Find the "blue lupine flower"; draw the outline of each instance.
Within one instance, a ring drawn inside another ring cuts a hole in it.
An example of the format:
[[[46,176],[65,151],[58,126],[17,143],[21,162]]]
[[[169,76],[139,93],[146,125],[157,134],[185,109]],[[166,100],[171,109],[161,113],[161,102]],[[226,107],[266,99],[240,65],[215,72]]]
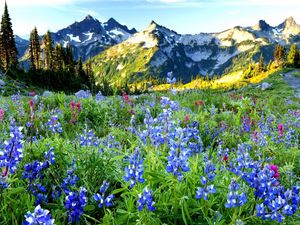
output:
[[[177,78],[173,77],[173,73],[172,72],[168,72],[167,75],[167,83],[172,85],[172,84],[176,83],[176,79]]]
[[[16,171],[18,163],[20,162],[23,157],[23,140],[24,136],[21,131],[22,131],[22,127],[20,127],[16,126],[16,124],[14,120],[12,120],[10,126],[10,137],[12,137],[8,140],[4,141],[4,145],[2,149],[0,149],[0,168],[4,167],[4,168],[12,174]]]
[[[210,181],[213,181],[216,175],[215,170],[216,172],[216,168],[211,162],[207,162],[206,166],[205,167],[204,171]]]
[[[98,204],[99,208],[102,208],[104,204],[107,207],[109,207],[113,205],[112,202],[113,198],[114,200],[114,196],[115,195],[111,194],[106,197],[105,198],[105,194],[109,187],[110,183],[105,181],[103,181],[103,183],[101,187],[100,188],[100,194],[98,193],[94,194],[94,196],[93,196],[96,201],[100,203]]]
[[[229,187],[230,191],[227,195],[227,202],[225,203],[225,207],[228,208],[233,208],[244,205],[247,201],[247,197],[245,193],[241,193],[241,194],[238,193],[239,187],[239,185],[236,180],[232,179],[230,184]]]
[[[143,165],[143,160],[141,157],[139,149],[136,149],[134,153],[130,156],[129,161],[130,165],[126,167],[125,168],[126,175],[124,176],[124,180],[128,182],[129,180],[130,184],[130,188],[133,188],[136,184],[137,181],[141,183],[144,183],[145,181],[146,180],[142,177],[144,172]]]
[[[75,95],[77,98],[81,99],[85,98],[84,99],[90,98],[92,96],[89,90],[83,91],[85,90],[81,90],[77,92],[76,91]]]
[[[52,146],[45,154],[45,160],[44,162],[40,162],[36,160],[31,164],[26,164],[24,167],[23,178],[29,180],[29,188],[32,193],[36,198],[35,205],[39,205],[43,202],[47,202],[48,200],[47,191],[46,187],[42,184],[42,178],[43,180],[45,170],[49,168],[49,166],[55,163],[55,156],[53,152],[54,148]]]
[[[289,216],[295,214],[299,208],[300,200],[299,193],[299,189],[300,187],[296,186],[291,190],[287,189],[289,190],[284,191],[284,188],[283,188],[279,186],[275,186],[270,193],[267,193],[263,195],[263,203],[256,205],[256,208],[257,216],[260,217],[265,220],[269,219],[272,220],[278,220],[276,221],[281,222],[284,220],[285,216]]]
[[[100,143],[99,139],[96,135],[92,130],[89,130],[89,131],[85,129],[84,132],[84,134],[80,135],[79,139],[80,141],[80,145],[83,146],[93,146],[98,147]]]
[[[78,180],[78,178],[76,174],[75,173],[76,168],[75,161],[73,161],[72,164],[72,168],[67,170],[67,177],[63,179],[63,181],[60,185],[64,192],[67,194],[70,192],[70,188],[76,184]]]
[[[5,189],[8,188],[7,177],[3,175],[0,173],[0,192],[1,190],[1,189]]]
[[[202,177],[201,180],[201,182],[204,187],[202,188],[203,187],[198,187],[197,191],[196,192],[196,199],[201,199],[203,197],[204,200],[208,200],[208,196],[209,194],[213,194],[216,193],[216,189],[215,189],[213,184],[209,185],[208,184],[207,179],[204,177]]]
[[[211,182],[214,180],[216,173],[215,175],[215,170],[216,170],[215,166],[211,164],[212,163],[208,161],[206,164],[204,171],[207,177],[208,177],[208,181],[206,177],[201,177],[201,182],[203,186],[204,187],[198,187],[197,191],[196,192],[196,199],[200,199],[203,197],[204,200],[207,200],[209,194],[213,194],[216,193],[216,188],[215,190],[214,184],[210,184],[207,182]]]
[[[138,204],[138,210],[140,211],[146,206],[151,211],[155,211],[155,205],[154,207],[155,202],[153,201],[152,190],[151,190],[146,187],[146,188],[143,189],[143,193],[139,194],[138,196],[139,198],[137,202]]]
[[[168,108],[168,106],[171,110],[175,111],[179,110],[179,103],[175,101],[170,100],[168,97],[161,97],[161,101],[160,101],[162,109],[163,108]]]
[[[47,126],[48,124],[49,129],[53,134],[56,133],[62,133],[63,131],[61,124],[58,120],[58,116],[57,115],[53,115],[48,121]]]
[[[34,210],[34,212],[33,213],[29,212],[26,213],[25,218],[26,218],[23,224],[26,225],[53,225],[54,223],[54,219],[51,218],[51,214],[50,214],[49,210],[43,210],[39,204]]]
[[[106,148],[110,150],[111,153],[115,151],[115,149],[119,149],[121,144],[119,143],[121,142],[116,141],[115,137],[113,135],[109,135],[108,137],[100,141],[99,150],[100,153],[103,153],[104,152]]]
[[[97,102],[99,102],[105,99],[105,95],[104,97],[100,91],[96,94],[96,96],[95,97]]]
[[[243,119],[243,131],[249,133],[250,133],[251,129],[251,120],[249,116],[245,116]]]
[[[188,138],[186,136],[186,129],[183,129],[179,127],[174,129],[173,133],[171,133],[171,136],[169,142],[169,146],[170,150],[168,158],[167,157],[168,162],[166,168],[167,172],[171,173],[175,176],[177,176],[179,181],[183,180],[183,176],[182,172],[187,172],[190,170],[188,161],[190,154],[191,156],[191,151],[186,145],[187,140],[188,142]]]
[[[80,192],[69,192],[66,197],[65,200],[65,206],[68,211],[69,218],[69,222],[77,222],[81,219],[80,218],[84,211],[84,207],[86,206],[87,202],[87,196],[86,198],[87,191],[85,188],[81,187],[79,191]]]
[[[51,165],[53,165],[55,162],[55,156],[53,150],[54,152],[54,147],[52,147],[45,153],[45,157],[46,161],[47,162]]]

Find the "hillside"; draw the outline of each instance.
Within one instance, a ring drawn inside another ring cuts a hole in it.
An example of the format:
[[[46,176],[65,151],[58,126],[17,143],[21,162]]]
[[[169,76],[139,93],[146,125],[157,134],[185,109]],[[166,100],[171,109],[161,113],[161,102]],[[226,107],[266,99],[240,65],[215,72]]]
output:
[[[51,36],[55,45],[60,44],[65,48],[68,44],[72,47],[75,60],[78,60],[80,57],[84,61],[98,54],[104,50],[125,40],[130,37],[137,32],[134,28],[130,29],[126,26],[119,23],[113,18],[111,18],[107,21],[103,23],[89,15],[87,15],[83,20],[79,22],[75,22],[67,27],[60,30],[56,32],[52,32]],[[18,37],[16,39],[16,43],[19,53],[19,57],[24,59],[28,58],[23,54],[28,54],[29,41]],[[41,36],[41,42],[43,37]]]
[[[263,53],[265,63],[268,63],[273,57],[274,46],[279,43],[285,45],[289,45],[293,43],[298,43],[300,27],[291,16],[276,27],[272,27],[264,21],[260,21],[255,26],[249,27],[236,27],[217,33],[202,33],[195,35],[182,35],[175,32],[152,21],[148,27],[137,33],[127,40],[104,51],[92,59],[93,69],[97,80],[100,81],[104,77],[112,83],[120,82],[127,83],[138,82],[142,80],[147,81],[150,77],[160,79],[165,78],[167,72],[172,71],[175,77],[185,83],[190,81],[198,75],[219,75],[240,70],[244,68],[249,62],[258,61],[260,53]]]

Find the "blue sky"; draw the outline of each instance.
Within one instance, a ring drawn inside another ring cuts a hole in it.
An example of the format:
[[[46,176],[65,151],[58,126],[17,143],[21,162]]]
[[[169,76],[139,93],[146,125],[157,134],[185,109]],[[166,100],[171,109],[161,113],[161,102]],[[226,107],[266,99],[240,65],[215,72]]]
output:
[[[19,35],[23,36],[29,33],[34,26],[37,26],[39,33],[42,34],[48,29],[52,31],[56,31],[69,25],[75,21],[81,21],[88,13],[101,21],[105,21],[111,17],[113,17],[121,23],[140,30],[147,26],[153,19],[158,23],[183,34],[185,33],[216,32],[230,28],[237,25],[246,26],[254,25],[260,19],[265,19],[270,25],[277,25],[289,16],[293,16],[298,23],[300,23],[300,0],[7,0],[10,15],[12,19],[14,32]],[[1,0],[0,6],[3,11],[4,0]]]

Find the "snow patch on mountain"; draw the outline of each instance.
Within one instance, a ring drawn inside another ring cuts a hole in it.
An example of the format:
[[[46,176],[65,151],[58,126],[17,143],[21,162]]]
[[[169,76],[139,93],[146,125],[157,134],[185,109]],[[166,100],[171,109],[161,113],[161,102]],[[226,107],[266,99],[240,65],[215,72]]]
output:
[[[249,50],[255,47],[255,45],[254,44],[251,44],[247,45],[241,45],[237,47],[238,51],[240,52],[244,52]]]
[[[88,37],[84,42],[87,42],[91,40],[94,34],[93,32],[89,32],[87,33],[83,33],[84,35]]]
[[[208,59],[212,54],[212,51],[210,50],[206,51],[198,51],[191,53],[193,52],[186,52],[186,55],[190,58],[195,62],[200,62],[200,61]]]
[[[214,67],[214,69],[218,69],[221,65],[225,63],[229,60],[235,56],[239,54],[239,51],[235,51],[235,52],[230,54],[230,53],[223,51],[221,52],[214,57],[211,58],[218,61],[217,62]]]
[[[126,44],[140,44],[145,48],[152,48],[158,45],[158,41],[154,35],[153,35],[152,31],[155,30],[155,26],[156,25],[152,24],[151,25],[144,30],[144,31],[134,34],[131,38],[126,41]]]
[[[213,37],[211,34],[207,34],[203,33],[202,34],[192,35],[183,35],[179,38],[179,42],[185,45],[207,45],[212,41]]]
[[[65,49],[69,43],[69,41],[67,41],[63,40],[63,45],[62,45]]]
[[[75,36],[74,38],[73,34],[67,34],[67,35],[70,39],[71,41],[80,42],[81,42],[79,38],[79,36]]]
[[[118,36],[119,35],[123,35],[124,33],[124,32],[118,29],[114,29],[109,32],[112,34]]]
[[[235,28],[216,34],[216,37],[221,40],[223,39],[228,40],[234,40],[236,44],[237,43],[241,43],[241,42],[249,40],[253,41],[257,38],[251,33],[244,29],[239,27],[235,27]]]

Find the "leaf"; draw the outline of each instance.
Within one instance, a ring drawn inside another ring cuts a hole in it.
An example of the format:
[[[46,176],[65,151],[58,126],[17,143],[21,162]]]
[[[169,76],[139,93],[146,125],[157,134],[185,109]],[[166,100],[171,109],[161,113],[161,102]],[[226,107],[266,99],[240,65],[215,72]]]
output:
[[[123,188],[115,189],[116,190],[112,191],[112,194],[117,194],[125,190],[126,189],[124,186]]]
[[[23,187],[16,187],[18,188],[9,189],[9,193],[8,191],[9,195],[16,194],[20,193],[25,191],[25,188]]]
[[[121,209],[117,209],[117,213],[124,214],[128,214],[129,212],[125,210]]]
[[[84,207],[84,211],[94,211],[95,210],[95,206],[93,205],[88,205]]]
[[[187,203],[185,200],[183,203],[183,207],[189,221],[191,222],[192,220],[190,216],[189,210],[187,204]]]

